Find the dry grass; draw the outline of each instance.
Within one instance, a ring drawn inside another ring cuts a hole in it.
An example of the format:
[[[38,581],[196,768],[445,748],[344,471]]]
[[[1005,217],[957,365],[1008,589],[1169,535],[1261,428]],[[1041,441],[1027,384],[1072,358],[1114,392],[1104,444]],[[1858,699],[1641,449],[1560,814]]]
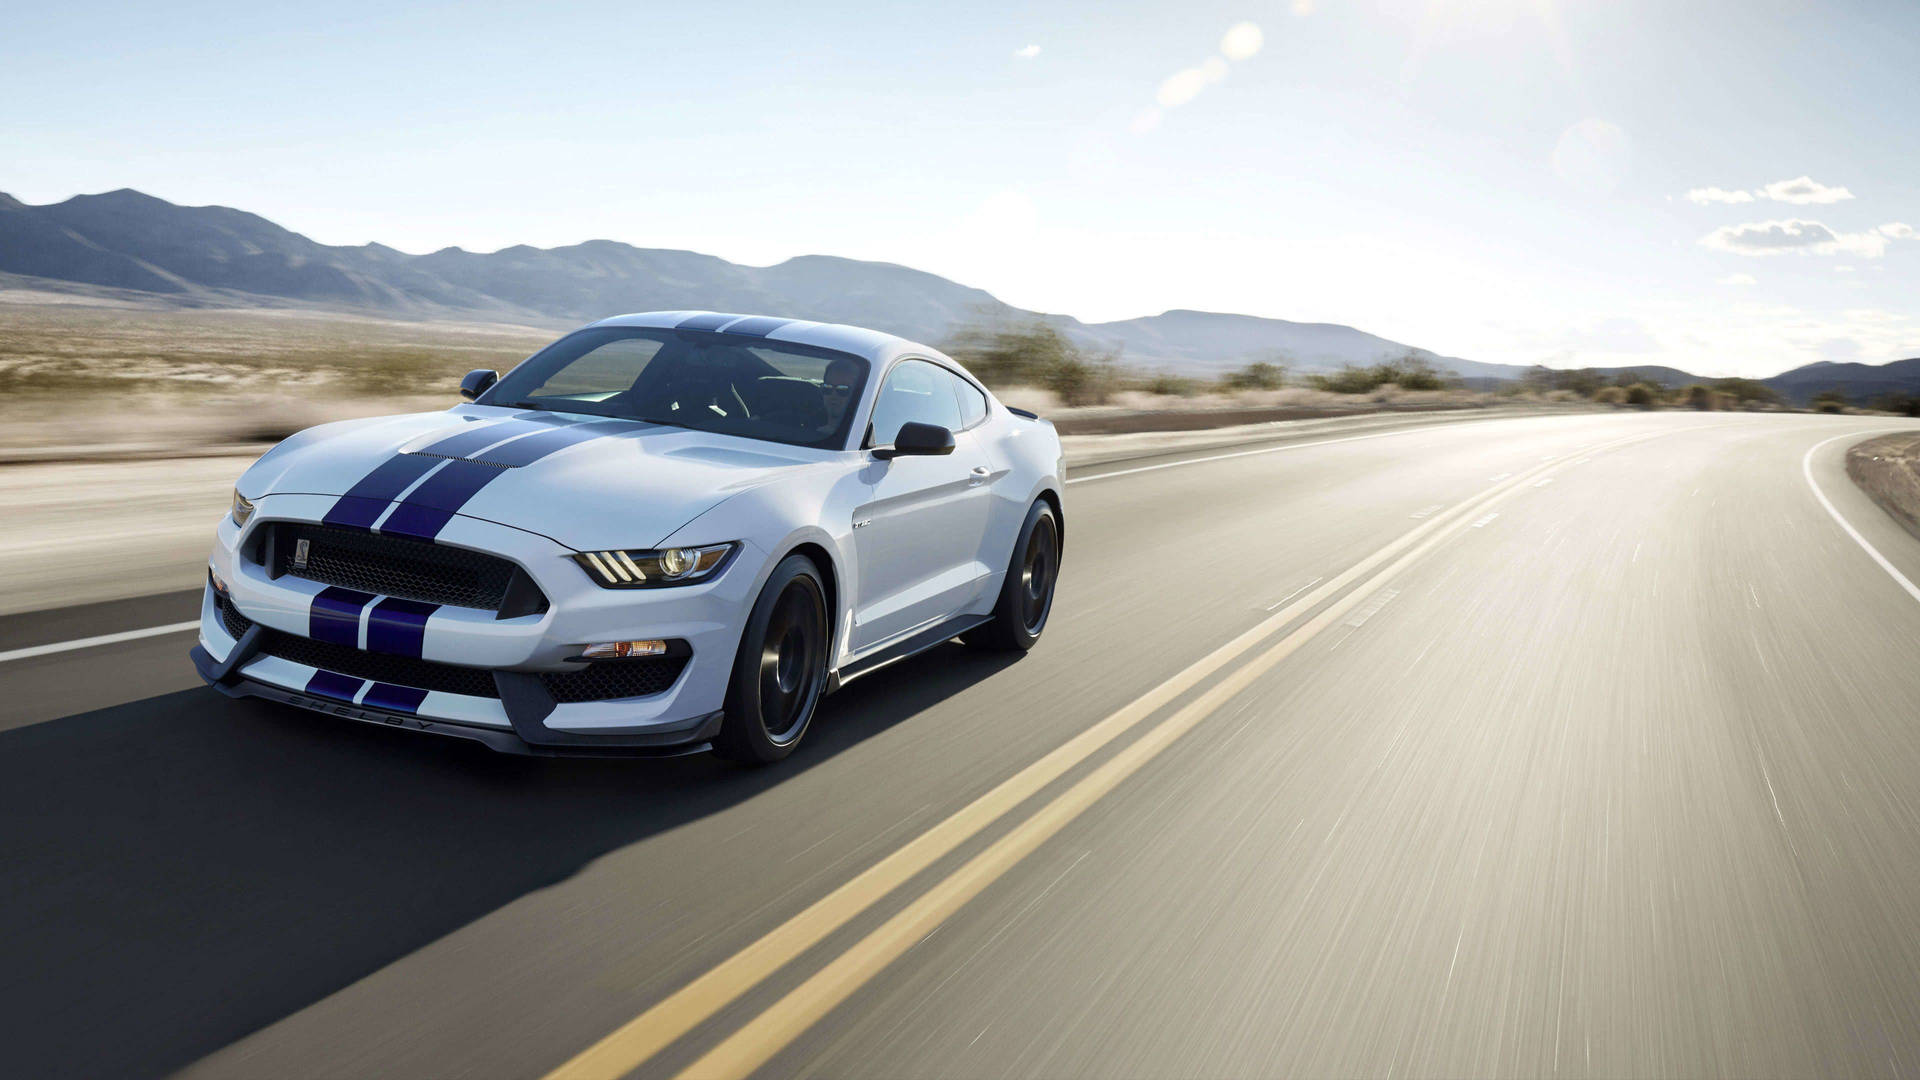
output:
[[[107,446],[161,447],[269,441],[323,420],[448,406],[461,375],[476,367],[508,368],[552,339],[554,331],[522,326],[382,320],[305,311],[237,310],[171,311],[90,302],[85,304],[0,302],[0,449]]]

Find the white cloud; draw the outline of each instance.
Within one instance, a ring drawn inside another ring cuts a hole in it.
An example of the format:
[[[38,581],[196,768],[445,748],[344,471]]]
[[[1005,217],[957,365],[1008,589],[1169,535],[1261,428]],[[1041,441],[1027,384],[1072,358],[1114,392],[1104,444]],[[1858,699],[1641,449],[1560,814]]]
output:
[[[1851,265],[1835,265],[1832,270],[1836,273],[1850,274],[1855,272],[1855,268]]]
[[[1016,50],[1013,55],[1018,58],[1025,59],[1031,59],[1037,57],[1041,51],[1041,46],[1037,44],[1029,44]]]
[[[1132,131],[1138,134],[1144,134],[1157,128],[1160,124],[1164,114],[1162,109],[1154,106],[1148,106],[1137,113],[1130,125]]]
[[[1719,279],[1719,284],[1733,286],[1751,286],[1757,284],[1757,278],[1751,275],[1743,273],[1734,273]]]
[[[1754,201],[1753,194],[1743,190],[1728,190],[1716,187],[1694,188],[1687,192],[1686,197],[1695,204],[1704,205],[1717,203],[1728,204],[1749,203]]]
[[[1315,0],[1293,0],[1291,11],[1296,16],[1304,17],[1312,14],[1316,7]]]
[[[1725,189],[1715,186],[1690,189],[1685,196],[1697,205],[1750,203],[1759,198],[1799,205],[1830,204],[1855,198],[1847,188],[1824,185],[1807,176],[1795,179],[1777,181],[1753,190]]]
[[[1258,53],[1264,44],[1264,36],[1260,27],[1252,22],[1241,22],[1230,28],[1223,36],[1220,43],[1220,52],[1230,61],[1243,61]]]
[[[1777,181],[1766,185],[1756,192],[1761,197],[1797,205],[1818,204],[1829,204],[1854,198],[1853,194],[1845,187],[1832,187],[1819,183],[1806,175],[1796,179]]]
[[[1800,218],[1722,226],[1699,239],[1702,245],[1719,250],[1750,256],[1763,256],[1790,253],[1830,255],[1843,253],[1865,258],[1877,258],[1883,255],[1891,240],[1913,238],[1915,233],[1911,226],[1901,223],[1891,223],[1857,233],[1840,233],[1819,222]]]

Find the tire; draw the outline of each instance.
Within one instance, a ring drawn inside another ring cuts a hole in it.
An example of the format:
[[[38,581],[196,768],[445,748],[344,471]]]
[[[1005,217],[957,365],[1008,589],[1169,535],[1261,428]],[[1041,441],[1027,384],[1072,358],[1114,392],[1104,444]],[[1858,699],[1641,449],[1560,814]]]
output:
[[[998,601],[989,621],[961,636],[967,645],[994,650],[1026,651],[1035,645],[1046,627],[1061,562],[1059,517],[1049,502],[1039,498],[1030,508],[1015,543]]]
[[[828,609],[820,574],[814,563],[802,554],[784,558],[769,578],[748,617],[728,689],[722,727],[713,744],[714,752],[723,758],[749,764],[770,764],[790,754],[809,728],[825,684],[830,639]]]

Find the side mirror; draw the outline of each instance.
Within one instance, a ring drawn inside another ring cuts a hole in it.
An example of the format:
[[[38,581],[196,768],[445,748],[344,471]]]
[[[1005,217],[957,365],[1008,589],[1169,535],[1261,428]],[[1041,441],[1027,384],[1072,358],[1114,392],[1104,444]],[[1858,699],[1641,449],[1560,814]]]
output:
[[[904,456],[941,456],[953,454],[955,447],[955,440],[951,431],[945,427],[921,422],[907,422],[902,425],[892,446],[874,448],[873,453],[876,458],[883,460]]]
[[[489,389],[498,379],[497,371],[489,369],[476,369],[466,374],[460,382],[460,395],[467,400],[474,400]]]

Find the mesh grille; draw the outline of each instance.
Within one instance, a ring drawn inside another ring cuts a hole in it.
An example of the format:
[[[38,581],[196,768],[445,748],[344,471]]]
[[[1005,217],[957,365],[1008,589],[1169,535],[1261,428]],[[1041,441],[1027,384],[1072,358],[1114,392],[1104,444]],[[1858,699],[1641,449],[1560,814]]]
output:
[[[253,625],[252,621],[243,615],[238,610],[225,595],[215,593],[216,612],[224,629],[228,635],[238,641]]]
[[[290,634],[269,627],[263,632],[260,647],[261,654],[348,676],[428,690],[496,699],[499,695],[490,670],[371,652]],[[676,681],[690,657],[682,655],[593,662],[578,670],[538,675],[542,683],[558,703],[575,703],[655,695],[666,691]],[[237,639],[254,625],[224,596],[215,595],[216,612],[228,634]]]
[[[557,703],[570,703],[647,696],[663,692],[672,686],[687,663],[687,656],[662,656],[591,662],[581,670],[558,673],[542,673],[539,677]]]
[[[275,523],[272,572],[376,594],[468,608],[499,611],[516,568],[514,563],[496,556],[422,540],[335,527],[297,523]],[[292,566],[298,540],[309,541],[308,563],[303,569]]]
[[[498,698],[491,671],[367,651],[289,634],[268,627],[263,636],[260,653],[319,669],[359,678],[428,690],[488,698]]]

